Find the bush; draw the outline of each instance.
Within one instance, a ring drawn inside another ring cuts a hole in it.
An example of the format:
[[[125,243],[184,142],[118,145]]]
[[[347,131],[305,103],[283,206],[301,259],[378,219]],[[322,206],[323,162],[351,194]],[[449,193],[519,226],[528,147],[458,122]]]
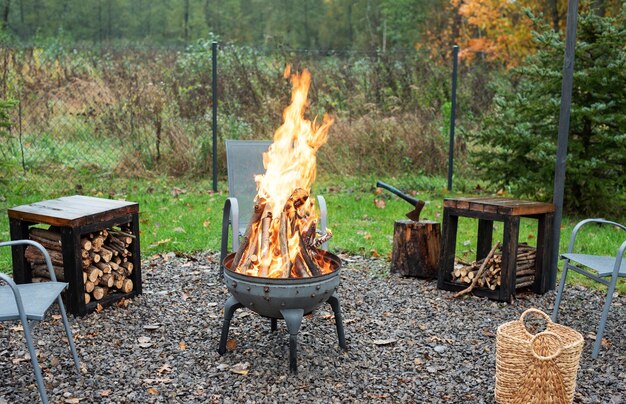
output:
[[[580,16],[575,58],[574,88],[572,98],[564,207],[566,211],[587,215],[611,212],[619,215],[624,213],[626,181],[626,90],[626,32],[623,13],[618,19],[606,18],[590,15]],[[494,106],[481,131],[472,132],[472,139],[476,144],[472,156],[484,179],[499,187],[503,187],[517,196],[549,200],[552,196],[560,102],[564,41],[546,26],[543,33],[534,35],[541,50],[512,74],[514,85],[500,81],[497,86]]]

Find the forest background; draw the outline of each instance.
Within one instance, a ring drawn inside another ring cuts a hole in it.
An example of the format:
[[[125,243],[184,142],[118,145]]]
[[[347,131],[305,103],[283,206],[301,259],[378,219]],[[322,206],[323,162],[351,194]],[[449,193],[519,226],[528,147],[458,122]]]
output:
[[[320,172],[339,178],[357,174],[396,178],[405,189],[417,189],[416,176],[444,177],[447,169],[452,45],[461,46],[455,154],[456,189],[462,192],[485,191],[550,201],[556,141],[565,20],[566,0],[323,0],[301,1],[277,0],[86,0],[82,1],[2,0],[0,4],[0,95],[4,129],[0,134],[0,184],[7,186],[12,178],[32,175],[143,178],[159,175],[187,178],[210,177],[212,169],[211,117],[211,43],[218,42],[218,175],[225,179],[224,139],[270,139],[289,100],[289,82],[281,76],[287,64],[313,71],[310,118],[329,113],[336,118],[328,144],[319,151]],[[624,4],[617,0],[582,0],[576,71],[578,83],[573,96],[570,166],[566,188],[566,210],[581,214],[613,212],[623,216],[624,206],[626,127]]]

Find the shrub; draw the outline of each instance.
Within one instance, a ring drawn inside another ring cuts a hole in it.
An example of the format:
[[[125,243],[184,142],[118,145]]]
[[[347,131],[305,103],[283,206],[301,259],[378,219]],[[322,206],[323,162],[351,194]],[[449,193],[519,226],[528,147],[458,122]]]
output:
[[[574,66],[575,70],[571,112],[564,207],[566,211],[588,215],[607,212],[623,214],[626,200],[626,113],[626,51],[623,45],[626,41],[626,32],[623,14],[617,19],[589,15],[580,16]],[[493,184],[507,189],[517,196],[526,196],[546,200],[552,197],[561,90],[561,72],[564,49],[564,40],[546,26],[543,32],[534,36],[541,49],[521,67],[513,72],[513,86],[500,81],[497,86],[493,109],[486,119],[483,129],[472,133],[472,139],[476,144],[472,156],[483,177]]]

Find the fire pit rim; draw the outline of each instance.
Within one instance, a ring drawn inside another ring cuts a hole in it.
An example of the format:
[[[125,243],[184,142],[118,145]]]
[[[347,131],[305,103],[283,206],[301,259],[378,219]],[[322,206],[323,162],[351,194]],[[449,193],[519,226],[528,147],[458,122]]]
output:
[[[236,253],[229,253],[224,259],[221,264],[222,268],[226,271],[228,271],[228,275],[239,280],[248,281],[255,283],[271,284],[278,285],[301,285],[308,284],[312,282],[322,281],[339,275],[342,267],[342,262],[340,258],[334,254],[320,249],[324,256],[329,258],[335,268],[332,272],[316,276],[301,278],[276,278],[252,276],[236,272],[230,269],[230,265]]]

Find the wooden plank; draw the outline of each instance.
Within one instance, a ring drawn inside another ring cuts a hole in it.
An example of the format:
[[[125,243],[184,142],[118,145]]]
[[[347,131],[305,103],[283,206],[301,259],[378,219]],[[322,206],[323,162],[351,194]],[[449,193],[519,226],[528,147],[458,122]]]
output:
[[[480,260],[486,257],[490,251],[492,247],[493,241],[493,221],[489,220],[479,219],[478,228],[477,242],[476,261]]]
[[[442,244],[440,250],[439,265],[437,277],[438,279],[438,288],[442,289],[445,282],[450,281],[451,273],[452,269],[453,271],[455,254],[458,225],[458,216],[454,215],[452,209],[444,209],[444,213],[442,229]]]
[[[470,206],[470,203],[467,201],[457,201],[456,206],[457,209],[463,209],[468,210]]]
[[[110,199],[102,198],[92,197],[80,195],[73,195],[75,196],[64,197],[58,198],[58,200],[70,206],[82,207],[86,207],[89,209],[93,207],[98,207],[104,210],[115,209],[120,208],[134,204],[136,202],[132,202],[121,200]]]
[[[541,204],[531,205],[533,206],[516,207],[512,209],[511,215],[520,216],[532,215],[552,213],[556,210],[554,204],[542,203]]]

